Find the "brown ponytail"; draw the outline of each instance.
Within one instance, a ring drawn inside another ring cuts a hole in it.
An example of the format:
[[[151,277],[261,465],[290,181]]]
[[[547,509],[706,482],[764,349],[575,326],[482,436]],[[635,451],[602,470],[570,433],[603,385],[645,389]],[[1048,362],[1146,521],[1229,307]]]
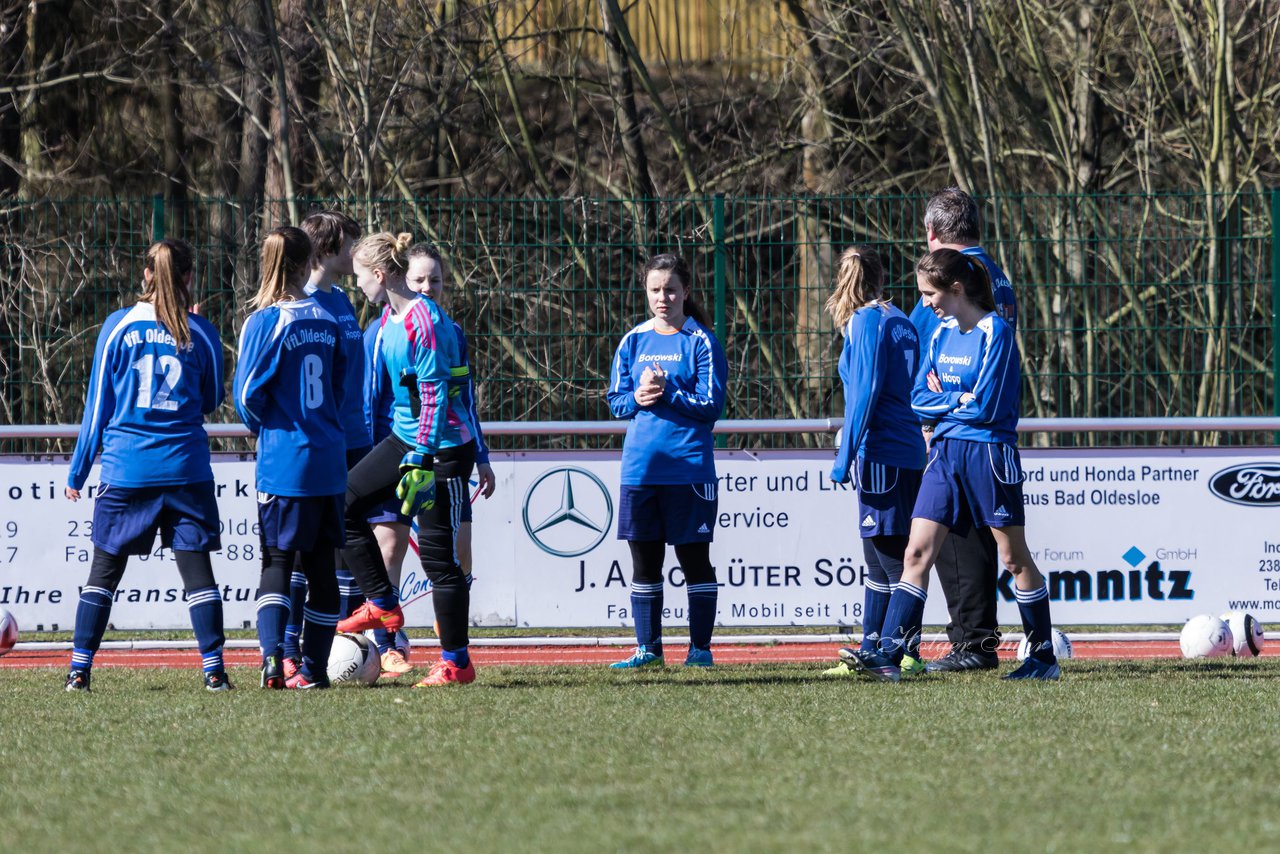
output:
[[[917,276],[922,277],[936,290],[947,290],[953,284],[960,284],[967,300],[987,312],[996,310],[991,277],[982,261],[953,249],[941,248],[927,254],[918,261],[916,267]]]
[[[312,245],[305,231],[293,226],[275,228],[264,240],[262,247],[262,278],[258,292],[251,304],[256,309],[267,307],[285,298],[291,287],[299,286],[309,271],[312,254]]]
[[[191,340],[188,313],[191,303],[191,297],[185,279],[194,270],[194,250],[187,242],[171,238],[167,238],[151,245],[146,256],[145,269],[151,273],[150,281],[145,281],[141,299],[151,303],[155,310],[157,322],[171,335],[179,349],[189,346]]]
[[[883,298],[884,282],[884,267],[879,255],[875,250],[867,246],[854,246],[845,250],[839,258],[835,289],[824,305],[841,331],[857,310],[872,301]]]

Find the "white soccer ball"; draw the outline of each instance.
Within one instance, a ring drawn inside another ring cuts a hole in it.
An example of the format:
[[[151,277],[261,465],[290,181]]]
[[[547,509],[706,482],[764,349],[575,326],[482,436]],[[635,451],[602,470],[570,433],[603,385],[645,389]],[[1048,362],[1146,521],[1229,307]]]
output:
[[[19,635],[18,623],[11,613],[0,607],[0,657],[11,651],[17,642]]]
[[[402,654],[406,661],[409,661],[411,646],[410,640],[407,635],[403,630],[397,630],[394,637],[393,646]],[[374,630],[370,629],[363,634],[374,647],[376,654],[376,643]]]
[[[1070,638],[1055,627],[1052,631],[1053,653],[1059,659],[1071,659],[1073,653]],[[1029,639],[1024,636],[1017,647],[1017,658],[1021,661],[1026,659],[1029,654]]]
[[[376,682],[381,672],[380,661],[376,648],[363,635],[339,633],[334,638],[327,667],[328,676],[331,683],[351,682],[371,686]]]
[[[1206,614],[1202,614],[1191,618],[1184,627],[1180,636],[1180,646],[1183,656],[1188,659],[1220,657],[1231,654],[1233,643],[1232,629],[1221,618]]]
[[[1226,622],[1232,634],[1233,642],[1232,654],[1243,657],[1256,657],[1260,654],[1264,644],[1264,628],[1253,616],[1241,611],[1230,611],[1221,615],[1221,619]]]

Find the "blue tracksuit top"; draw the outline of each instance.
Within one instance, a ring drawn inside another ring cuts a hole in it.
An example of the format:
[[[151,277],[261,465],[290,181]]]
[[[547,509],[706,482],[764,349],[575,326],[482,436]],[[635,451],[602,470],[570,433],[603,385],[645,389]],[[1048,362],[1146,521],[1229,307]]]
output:
[[[461,326],[454,320],[454,327],[459,349],[459,367],[453,371],[453,383],[450,388],[450,403],[448,415],[450,430],[443,447],[450,447],[453,435],[457,435],[457,444],[463,444],[472,437],[476,443],[476,463],[489,463],[489,449],[483,435],[475,402],[474,376],[469,359],[469,344]]]
[[[364,349],[367,374],[363,393],[365,417],[368,432],[373,444],[377,444],[391,433],[392,413],[394,405],[394,394],[391,384],[385,376],[385,365],[375,360],[375,352],[383,320],[381,315],[370,322],[364,333]],[[381,371],[383,376],[377,375]]]
[[[334,285],[328,292],[309,284],[304,290],[338,322],[342,335],[341,340],[346,361],[345,375],[341,379],[343,386],[343,403],[340,415],[344,428],[348,449],[357,449],[370,445],[363,406],[363,388],[366,376],[366,368],[363,335],[354,307],[345,293]]]
[[[139,301],[135,306],[118,310],[107,318],[97,340],[81,428],[73,454],[67,484],[77,491],[83,487],[99,449],[102,453],[101,483],[129,488],[199,483],[213,480],[207,434],[203,426],[203,416],[215,410],[224,398],[223,359],[218,331],[204,318],[189,313],[190,345],[181,349],[157,320],[153,304]]]
[[[903,312],[894,306],[882,303],[858,309],[845,326],[839,373],[844,385],[845,407],[842,439],[832,471],[832,479],[847,483],[854,458],[863,457],[873,462],[909,469],[922,469],[925,461],[925,448],[918,418],[911,408],[912,385],[920,360],[921,347],[916,330]]]
[[[658,332],[652,319],[630,330],[620,342],[613,362],[608,400],[615,418],[630,419],[623,448],[621,480],[622,485],[665,485],[714,482],[715,478],[713,427],[725,407],[727,364],[724,352],[713,334],[689,316],[679,330],[666,334]],[[641,408],[633,396],[646,366],[659,364],[668,376],[663,397],[652,406]]]
[[[280,302],[257,310],[246,320],[241,335],[240,353],[233,384],[236,410],[242,420],[258,439],[256,478],[258,490],[271,495],[297,497],[337,495],[346,492],[346,435],[340,414],[344,401],[346,368],[341,326],[313,297],[301,300]]]
[[[929,345],[912,393],[912,405],[919,418],[938,421],[933,439],[948,438],[1015,444],[1020,405],[1020,380],[1019,353],[1012,328],[994,312],[989,312],[967,333],[961,331],[954,317],[942,320]],[[931,392],[927,386],[928,371],[936,373],[943,386],[943,392]],[[959,398],[964,392],[973,392],[975,399],[960,405]]]

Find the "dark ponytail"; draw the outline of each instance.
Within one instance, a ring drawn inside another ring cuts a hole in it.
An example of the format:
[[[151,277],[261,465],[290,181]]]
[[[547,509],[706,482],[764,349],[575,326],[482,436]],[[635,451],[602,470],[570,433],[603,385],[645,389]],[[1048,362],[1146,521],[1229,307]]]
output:
[[[953,283],[961,284],[966,297],[970,302],[988,312],[996,310],[991,279],[986,267],[982,262],[954,249],[941,248],[927,254],[918,261],[916,267],[917,276],[922,277],[936,290],[948,290]]]
[[[683,307],[683,313],[694,320],[710,332],[713,327],[713,322],[708,312],[694,296],[694,283],[693,276],[686,262],[679,256],[672,253],[662,253],[651,258],[644,267],[642,274],[642,283],[647,281],[648,274],[655,271],[667,272],[681,283],[687,292]]]

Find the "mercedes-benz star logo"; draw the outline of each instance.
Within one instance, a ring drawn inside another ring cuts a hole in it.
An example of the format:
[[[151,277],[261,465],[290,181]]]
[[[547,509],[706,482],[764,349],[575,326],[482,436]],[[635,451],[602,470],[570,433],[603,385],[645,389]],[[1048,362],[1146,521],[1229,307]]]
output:
[[[591,551],[607,536],[613,521],[613,506],[608,488],[594,473],[578,467],[559,467],[543,473],[530,486],[524,498],[523,521],[528,536],[545,552],[562,557],[575,557]]]

